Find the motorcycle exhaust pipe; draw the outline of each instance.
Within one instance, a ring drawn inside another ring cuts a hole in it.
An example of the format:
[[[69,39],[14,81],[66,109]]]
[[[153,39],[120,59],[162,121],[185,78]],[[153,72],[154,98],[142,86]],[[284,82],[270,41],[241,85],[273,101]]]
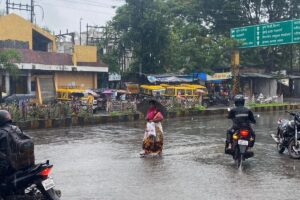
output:
[[[271,136],[276,143],[279,143],[279,140],[275,134],[271,134]]]

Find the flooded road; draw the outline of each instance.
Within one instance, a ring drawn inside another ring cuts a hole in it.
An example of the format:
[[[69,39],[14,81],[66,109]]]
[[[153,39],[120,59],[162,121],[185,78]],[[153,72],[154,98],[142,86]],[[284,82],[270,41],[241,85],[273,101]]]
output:
[[[224,154],[225,131],[230,125],[230,121],[221,116],[216,116],[193,118],[182,118],[164,121],[165,141],[163,157],[159,158],[141,158],[137,155],[141,149],[141,143],[143,136],[144,122],[124,123],[91,127],[30,132],[28,133],[34,138],[36,145],[36,156],[38,160],[49,159],[54,165],[53,174],[58,188],[62,190],[63,199],[76,200],[93,199],[124,200],[143,199],[147,200],[160,199],[172,200],[195,199],[216,199],[221,200],[234,199],[297,199],[300,195],[299,185],[300,179],[300,160],[292,160],[286,155],[279,155],[276,151],[276,147],[270,135],[276,128],[276,121],[281,116],[287,116],[283,113],[262,113],[255,128],[257,136],[257,141],[254,151],[256,156],[246,161],[243,170],[237,170],[231,157]]]

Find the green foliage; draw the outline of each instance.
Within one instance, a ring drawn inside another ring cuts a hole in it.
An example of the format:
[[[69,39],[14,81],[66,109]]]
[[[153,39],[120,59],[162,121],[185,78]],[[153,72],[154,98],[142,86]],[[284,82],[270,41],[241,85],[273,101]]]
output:
[[[110,116],[119,116],[123,114],[122,112],[114,111],[110,113]]]
[[[114,72],[119,73],[120,71],[119,58],[120,55],[119,54],[118,49],[112,49],[112,50],[105,54],[101,53],[99,55],[100,57],[103,61],[105,63],[109,66],[109,72]]]
[[[261,23],[292,19],[300,17],[300,1],[291,0],[189,0],[126,0],[126,4],[118,9],[115,17],[109,24],[110,28],[109,33],[118,36],[116,48],[103,58],[110,66],[112,71],[118,71],[120,61],[127,50],[133,53],[133,62],[131,68],[131,72],[137,72],[141,63],[143,73],[164,73],[204,71],[210,73],[216,67],[230,65],[230,51],[238,45],[236,42],[230,39],[230,30],[231,28]],[[300,55],[300,45],[287,45],[283,46],[277,46],[258,48],[245,49],[241,50],[241,65],[250,66],[260,66],[269,67],[270,69],[291,67],[300,64],[300,62],[297,56]]]
[[[206,109],[204,106],[198,105],[200,106],[196,106],[191,109],[198,111],[202,111]]]
[[[127,0],[125,5],[117,10],[117,14],[113,21],[113,26],[120,36],[120,43],[127,49],[131,49],[133,52],[134,62],[132,66],[132,71],[137,71],[141,63],[144,74],[145,73],[158,73],[163,71],[163,67],[166,63],[166,56],[165,51],[168,47],[169,41],[169,30],[168,25],[169,21],[166,14],[166,6],[162,0]]]
[[[78,116],[81,117],[85,118],[86,120],[89,116],[90,118],[93,114],[88,111],[88,110],[81,107],[79,111],[79,112]]]
[[[0,54],[0,69],[1,69],[8,72],[13,76],[17,76],[19,71],[19,70],[16,64],[14,64],[20,62],[21,58],[19,53],[16,51],[12,49],[8,49],[10,50],[1,51]]]
[[[229,33],[230,28],[253,25],[260,23],[265,23],[292,19],[296,19],[300,17],[300,1],[294,0],[241,0],[212,0],[208,1],[202,0],[203,3],[200,9],[206,22],[210,24],[210,30],[215,34],[221,35],[229,37]],[[274,46],[261,48],[241,49],[241,65],[248,66],[267,67],[271,70],[286,68],[298,64],[299,66],[299,61],[296,54],[299,54],[299,45],[284,45],[280,46]]]

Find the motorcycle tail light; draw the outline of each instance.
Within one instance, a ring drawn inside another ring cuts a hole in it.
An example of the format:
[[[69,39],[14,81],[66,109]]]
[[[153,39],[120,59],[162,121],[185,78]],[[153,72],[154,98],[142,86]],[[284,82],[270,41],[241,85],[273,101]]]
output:
[[[242,130],[241,129],[240,134],[242,137],[247,137],[249,133],[249,131],[247,130]]]
[[[52,167],[47,167],[49,168],[46,168],[39,173],[40,176],[43,176],[48,177],[48,176],[50,173],[52,169]]]

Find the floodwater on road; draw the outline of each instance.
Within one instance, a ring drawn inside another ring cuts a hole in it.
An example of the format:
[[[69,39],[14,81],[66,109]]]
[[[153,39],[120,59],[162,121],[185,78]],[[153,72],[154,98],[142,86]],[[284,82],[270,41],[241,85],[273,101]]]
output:
[[[256,145],[254,149],[255,157],[245,161],[243,170],[236,169],[232,157],[224,154],[225,131],[232,123],[223,116],[215,116],[171,119],[164,121],[164,151],[162,157],[140,158],[138,154],[141,150],[141,146],[143,135],[144,122],[135,122],[66,129],[48,130],[31,132],[27,133],[33,137],[36,144],[36,159],[42,161],[48,159],[54,164],[52,175],[58,188],[62,190],[62,199],[79,200],[89,199],[126,200],[140,199],[149,200],[155,199],[159,200],[208,199],[219,200],[234,199],[260,199],[264,200],[271,199],[297,199],[300,195],[299,185],[300,177],[300,160],[291,160],[287,154],[279,155],[276,150],[276,146],[270,136],[276,130],[277,120],[280,116],[286,117],[286,113],[262,113],[255,128],[257,136]]]

